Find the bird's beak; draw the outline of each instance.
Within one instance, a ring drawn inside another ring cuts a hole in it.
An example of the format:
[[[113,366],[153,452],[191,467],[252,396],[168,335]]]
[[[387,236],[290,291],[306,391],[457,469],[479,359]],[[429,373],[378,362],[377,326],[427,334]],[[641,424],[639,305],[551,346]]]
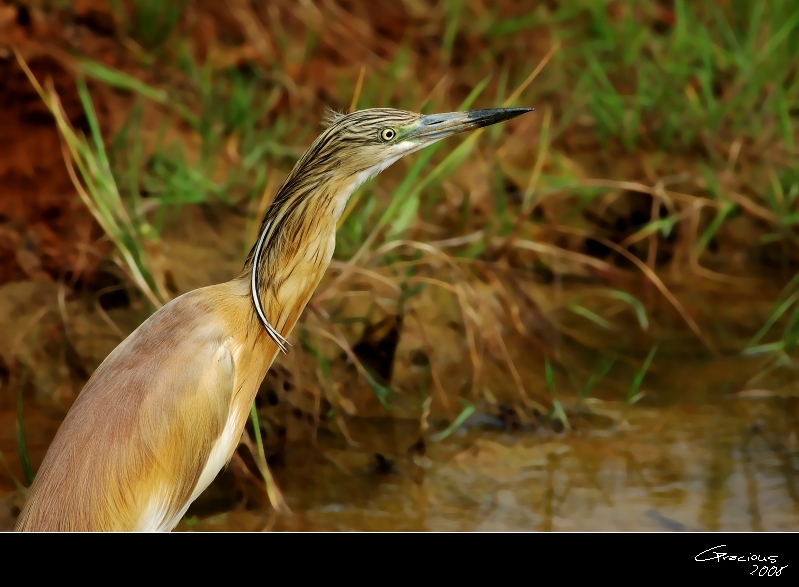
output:
[[[426,115],[420,118],[405,138],[413,140],[421,140],[427,143],[445,138],[462,132],[492,125],[518,116],[533,110],[533,108],[502,108],[498,109],[489,109]]]

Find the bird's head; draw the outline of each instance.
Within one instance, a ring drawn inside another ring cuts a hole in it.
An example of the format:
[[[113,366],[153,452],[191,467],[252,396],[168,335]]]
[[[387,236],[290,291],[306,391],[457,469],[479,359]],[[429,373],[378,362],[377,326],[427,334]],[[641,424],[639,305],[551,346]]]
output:
[[[262,221],[261,236],[266,239],[265,230],[269,228],[269,234],[285,233],[284,228],[288,225],[299,227],[308,218],[332,218],[334,223],[315,223],[330,230],[332,234],[350,196],[357,187],[401,158],[447,137],[466,131],[495,124],[529,112],[533,108],[500,108],[426,115],[388,108],[372,108],[345,114],[329,113],[324,123],[326,127],[300,158],[276,195]]]
[[[357,177],[359,184],[383,170],[401,158],[445,138],[462,132],[487,126],[510,119],[534,109],[528,108],[503,108],[424,115],[406,111],[384,108],[374,108],[343,114],[329,113],[325,121],[326,129],[314,143],[303,158],[310,164],[318,164],[328,159],[337,173]]]
[[[275,343],[283,350],[285,341],[279,329],[285,329],[285,320],[272,325],[263,313],[261,291],[271,286],[273,296],[283,291],[306,292],[309,282],[315,287],[333,253],[336,227],[349,197],[359,185],[403,157],[445,138],[461,132],[491,125],[530,112],[531,108],[507,108],[425,115],[396,109],[376,108],[357,111],[345,115],[332,113],[328,115],[325,129],[302,156],[286,179],[263,218],[259,237],[249,254],[245,268],[252,267],[249,276],[253,303],[260,320]]]

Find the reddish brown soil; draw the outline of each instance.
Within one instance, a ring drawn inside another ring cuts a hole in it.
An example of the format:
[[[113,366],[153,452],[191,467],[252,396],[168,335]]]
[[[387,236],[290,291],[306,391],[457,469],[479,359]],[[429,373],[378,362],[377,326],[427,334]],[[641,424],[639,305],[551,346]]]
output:
[[[0,283],[45,275],[76,284],[93,280],[101,255],[108,250],[98,242],[101,232],[77,194],[67,171],[55,122],[18,63],[12,48],[19,51],[40,83],[51,81],[72,124],[78,128],[85,126],[85,117],[75,89],[74,78],[66,63],[48,43],[40,42],[54,31],[54,24],[26,9],[0,2]]]

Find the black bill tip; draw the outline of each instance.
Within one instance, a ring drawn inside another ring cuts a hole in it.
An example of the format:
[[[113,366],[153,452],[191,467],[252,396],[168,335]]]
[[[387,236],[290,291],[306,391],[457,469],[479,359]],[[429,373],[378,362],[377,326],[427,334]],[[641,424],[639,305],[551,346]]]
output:
[[[533,108],[500,108],[496,109],[489,109],[426,115],[421,117],[418,123],[407,137],[413,139],[429,141],[439,140],[462,132],[492,125],[518,116],[534,110]]]
[[[534,108],[515,107],[517,108],[504,108],[476,110],[467,112],[469,122],[474,128],[485,127],[504,121],[511,119],[534,110]]]

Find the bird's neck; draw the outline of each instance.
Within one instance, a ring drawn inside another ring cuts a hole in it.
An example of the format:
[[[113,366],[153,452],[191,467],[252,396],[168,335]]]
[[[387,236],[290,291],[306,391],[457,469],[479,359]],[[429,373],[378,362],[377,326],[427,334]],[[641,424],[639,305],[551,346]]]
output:
[[[335,237],[337,224],[351,195],[368,177],[359,175],[343,181],[334,179],[319,182],[310,193],[281,198],[281,192],[264,217],[259,238],[250,255],[244,276],[251,280],[257,264],[257,271],[253,285],[257,290],[264,318],[284,337],[288,337],[328,267],[335,248]],[[257,308],[253,305],[253,310],[257,315]]]

